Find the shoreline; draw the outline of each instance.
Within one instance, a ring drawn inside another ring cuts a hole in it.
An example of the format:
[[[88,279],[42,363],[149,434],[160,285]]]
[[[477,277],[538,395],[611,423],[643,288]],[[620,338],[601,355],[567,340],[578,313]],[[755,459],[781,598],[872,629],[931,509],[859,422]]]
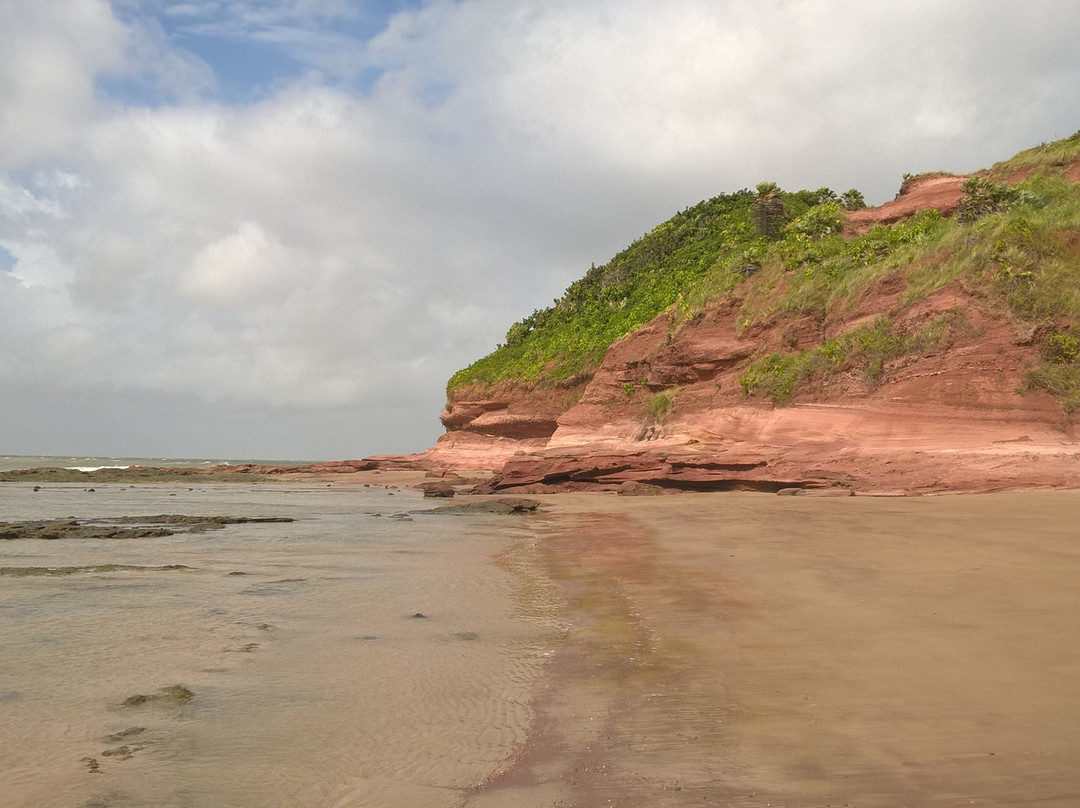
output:
[[[1080,506],[1080,491],[828,501],[735,493],[626,499],[598,493],[541,497],[555,525],[542,536],[545,564],[564,595],[568,625],[535,704],[530,736],[507,767],[467,795],[466,808],[617,805],[850,806],[1074,804],[1080,799],[1080,776],[1073,763],[1080,736],[1080,651],[1068,640],[1080,631],[1080,553],[1069,525]]]
[[[63,483],[244,482],[248,483],[299,482],[361,486],[396,485],[418,487],[424,483],[452,488],[459,494],[527,496],[542,494],[619,492],[631,495],[750,492],[819,497],[914,497],[1050,490],[1080,490],[1076,444],[1035,442],[1027,434],[1015,440],[998,440],[987,446],[945,449],[921,444],[875,452],[825,451],[812,440],[801,448],[768,446],[736,451],[690,441],[686,446],[596,444],[543,450],[500,444],[499,453],[469,452],[439,444],[423,453],[297,464],[240,463],[209,466],[109,466],[88,470],[51,466],[0,470],[0,482]]]
[[[606,493],[539,494],[543,516],[525,523],[536,540],[531,565],[561,593],[549,659],[530,702],[533,716],[523,743],[482,784],[460,790],[462,808],[720,804],[739,807],[848,805],[875,808],[970,804],[1071,806],[1080,800],[1080,776],[1072,762],[1080,737],[1080,625],[1080,549],[1071,526],[1080,508],[1080,490],[903,497],[849,496],[838,500],[736,492],[627,497]],[[386,488],[413,486],[433,478],[421,470],[370,471],[320,477],[305,471],[283,482]]]
[[[409,516],[432,506],[419,491],[378,487],[167,482],[142,485],[47,485],[4,484],[1,492],[11,527],[0,540],[3,608],[16,618],[8,630],[3,706],[6,769],[20,773],[5,793],[4,805],[67,806],[96,804],[292,806],[460,806],[463,790],[487,776],[526,736],[533,696],[557,631],[557,595],[542,573],[534,534],[519,517]],[[161,696],[171,688],[185,697],[174,705]]]

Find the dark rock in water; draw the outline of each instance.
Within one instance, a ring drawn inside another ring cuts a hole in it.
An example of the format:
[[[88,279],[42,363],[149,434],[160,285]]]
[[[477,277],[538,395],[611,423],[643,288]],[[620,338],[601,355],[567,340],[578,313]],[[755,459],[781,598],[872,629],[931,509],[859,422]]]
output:
[[[446,482],[426,482],[418,486],[423,492],[425,498],[451,498],[455,496],[456,490],[452,485]]]
[[[665,489],[660,486],[636,481],[627,481],[620,484],[616,490],[616,493],[621,496],[656,496],[666,493]]]
[[[141,734],[147,730],[143,727],[131,727],[116,733],[111,734],[105,737],[105,740],[112,742],[118,742],[132,737]]]
[[[184,531],[195,533],[221,529],[228,525],[236,524],[292,522],[293,518],[281,517],[192,516],[173,514],[160,514],[152,516],[128,516],[83,520],[71,518],[55,520],[33,520],[17,522],[0,522],[0,539],[124,539],[165,537]]]
[[[126,707],[140,706],[152,702],[182,706],[194,699],[194,693],[182,685],[177,684],[161,688],[157,693],[149,695],[143,694],[136,694],[125,699],[121,706]]]
[[[443,514],[466,513],[486,513],[503,515],[508,514],[534,512],[539,509],[540,502],[532,499],[503,497],[498,499],[474,501],[436,508],[430,513]]]
[[[179,684],[176,684],[162,688],[159,692],[159,698],[177,703],[186,703],[190,701],[194,698],[194,693],[187,688]]]
[[[95,574],[128,571],[174,571],[192,569],[184,565],[167,565],[160,567],[146,567],[135,565],[113,564],[96,565],[73,567],[0,567],[0,576],[13,577],[23,577],[46,576],[54,577],[81,574]]]
[[[118,760],[126,760],[131,758],[133,751],[137,751],[137,748],[126,745],[124,745],[111,749],[103,750],[100,755],[107,757],[114,757]]]

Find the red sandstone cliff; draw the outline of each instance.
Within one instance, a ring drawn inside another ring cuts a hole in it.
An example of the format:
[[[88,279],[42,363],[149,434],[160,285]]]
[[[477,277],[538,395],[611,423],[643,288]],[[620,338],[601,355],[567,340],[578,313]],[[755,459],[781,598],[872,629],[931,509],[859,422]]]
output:
[[[441,417],[448,432],[416,461],[428,468],[486,469],[498,472],[486,490],[548,491],[615,487],[630,481],[680,489],[718,490],[741,487],[762,490],[799,489],[805,493],[916,493],[1080,486],[1080,445],[1074,419],[1045,391],[1021,392],[1026,372],[1039,361],[1032,334],[991,297],[954,283],[911,306],[901,304],[909,268],[883,276],[862,293],[855,306],[824,318],[776,318],[745,331],[739,327],[739,298],[724,299],[674,330],[666,313],[611,346],[593,378],[546,390],[508,384],[472,396],[467,389],[451,397]],[[854,376],[841,377],[785,406],[746,397],[738,381],[751,356],[819,343],[884,315],[908,330],[947,314],[953,326],[953,339],[943,348],[888,362],[878,385]],[[847,233],[864,232],[877,222],[891,223],[930,207],[952,216],[962,195],[963,176],[932,175],[907,181],[895,201],[848,215]],[[674,402],[669,412],[650,415],[649,400],[665,390]],[[1066,174],[1074,182],[1080,172],[1075,165]]]

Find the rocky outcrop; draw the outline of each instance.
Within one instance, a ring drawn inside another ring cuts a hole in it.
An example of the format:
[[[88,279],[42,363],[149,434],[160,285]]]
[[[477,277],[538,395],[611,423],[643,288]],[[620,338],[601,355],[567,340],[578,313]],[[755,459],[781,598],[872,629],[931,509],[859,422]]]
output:
[[[844,316],[813,323],[783,320],[751,333],[739,334],[736,305],[716,305],[672,334],[665,314],[613,345],[578,401],[558,416],[550,439],[515,440],[468,431],[449,431],[427,455],[428,463],[498,471],[483,491],[544,492],[574,490],[613,490],[630,481],[676,490],[719,490],[842,489],[881,494],[1080,486],[1080,445],[1073,421],[1047,392],[1022,392],[1024,375],[1036,359],[1029,334],[958,286],[949,286],[909,308],[898,312],[899,291],[893,283],[881,282]],[[808,343],[846,331],[886,313],[908,328],[948,314],[956,328],[948,347],[895,361],[881,386],[870,390],[859,379],[840,377],[810,399],[781,407],[760,399],[747,399],[738,380],[753,352],[779,349],[803,330]],[[670,412],[660,415],[649,403],[660,394],[674,402]]]
[[[492,390],[485,390],[489,395],[482,398],[471,398],[472,390],[467,388],[450,397],[440,419],[448,431],[469,433],[487,437],[520,440],[547,439],[555,432],[559,415],[576,396],[574,389],[559,389],[554,395],[522,385],[504,384]]]
[[[965,193],[960,189],[969,176],[940,173],[934,173],[913,177],[904,181],[899,192],[894,200],[877,207],[849,212],[846,232],[854,234],[867,232],[874,224],[892,224],[923,210],[936,210],[947,217],[953,214]]]
[[[491,389],[458,391],[441,416],[448,432],[416,461],[434,469],[489,469],[496,474],[479,489],[486,493],[591,490],[744,490],[831,495],[852,493],[899,494],[1080,486],[1080,442],[1074,420],[1047,391],[1025,390],[1026,373],[1039,362],[1036,334],[1014,320],[996,299],[954,282],[913,303],[907,297],[909,268],[891,271],[867,286],[848,306],[830,308],[824,316],[775,315],[748,320],[742,314],[745,301],[732,294],[684,321],[666,312],[609,347],[601,365],[587,381],[575,380],[576,388],[552,389],[507,384]],[[782,407],[765,398],[748,398],[739,381],[753,357],[815,347],[884,317],[902,333],[916,333],[931,323],[948,323],[949,339],[885,361],[872,381],[855,371],[833,374]],[[879,207],[849,213],[845,232],[854,235],[931,208],[951,217],[963,195],[964,175],[932,174],[907,179],[896,199]]]

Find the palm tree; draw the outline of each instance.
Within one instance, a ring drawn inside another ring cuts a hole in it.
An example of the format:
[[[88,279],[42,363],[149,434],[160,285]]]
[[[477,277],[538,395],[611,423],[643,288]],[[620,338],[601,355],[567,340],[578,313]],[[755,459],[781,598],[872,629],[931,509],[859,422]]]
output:
[[[770,239],[774,239],[779,236],[784,212],[784,203],[782,194],[778,185],[773,182],[761,182],[756,186],[757,196],[754,200],[753,205],[757,228],[760,234]]]

